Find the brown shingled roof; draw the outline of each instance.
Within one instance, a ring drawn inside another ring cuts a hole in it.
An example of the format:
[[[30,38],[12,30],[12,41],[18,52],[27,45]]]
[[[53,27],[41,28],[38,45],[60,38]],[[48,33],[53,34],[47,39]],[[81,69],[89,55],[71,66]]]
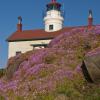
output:
[[[17,31],[12,34],[7,40],[8,42],[19,41],[23,41],[34,40],[47,39],[51,39],[57,36],[62,33],[70,31],[70,30],[74,28],[72,27],[65,27],[67,28],[63,28],[62,30],[54,32],[47,32],[42,29],[36,30],[25,30],[21,32],[17,32]]]

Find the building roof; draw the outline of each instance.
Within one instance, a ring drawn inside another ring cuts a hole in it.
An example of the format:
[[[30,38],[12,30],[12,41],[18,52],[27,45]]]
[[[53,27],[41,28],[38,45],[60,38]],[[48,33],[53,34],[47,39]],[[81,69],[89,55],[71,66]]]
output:
[[[57,36],[62,33],[67,32],[74,28],[75,27],[66,27],[58,31],[54,32],[47,32],[42,29],[36,30],[25,30],[21,32],[15,31],[17,32],[15,32],[9,37],[8,37],[7,41],[10,42],[19,41],[23,41],[36,40],[50,39],[51,39]]]

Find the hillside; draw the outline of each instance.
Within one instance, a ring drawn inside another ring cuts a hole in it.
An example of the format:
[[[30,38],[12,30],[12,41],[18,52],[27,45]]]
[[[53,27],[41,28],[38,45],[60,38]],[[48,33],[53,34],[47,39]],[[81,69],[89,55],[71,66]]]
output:
[[[1,78],[0,83],[0,92],[1,98],[0,100],[6,100],[4,99],[11,100],[99,100],[100,98],[100,83],[94,83],[96,82],[91,83],[87,82],[82,72],[81,66],[85,56],[86,55],[94,54],[99,52],[100,50],[100,26],[98,25],[99,26],[94,26],[90,29],[84,28],[76,28],[69,32],[67,32],[63,33],[54,39],[52,40],[48,46],[48,48],[30,51],[24,54],[19,55],[10,59],[9,60],[8,65],[5,72],[5,75]]]

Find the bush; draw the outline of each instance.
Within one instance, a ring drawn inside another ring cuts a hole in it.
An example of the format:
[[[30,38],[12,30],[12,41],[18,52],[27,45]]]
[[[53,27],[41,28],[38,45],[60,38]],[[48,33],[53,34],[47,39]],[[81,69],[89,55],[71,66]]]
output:
[[[0,69],[0,78],[5,75],[5,69]]]

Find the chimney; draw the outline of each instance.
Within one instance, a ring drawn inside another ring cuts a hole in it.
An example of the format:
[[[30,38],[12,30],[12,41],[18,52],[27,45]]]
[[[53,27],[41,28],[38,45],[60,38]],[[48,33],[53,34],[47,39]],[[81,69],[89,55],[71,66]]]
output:
[[[56,1],[57,0],[52,0],[52,3],[55,3]]]
[[[89,10],[89,14],[88,21],[88,26],[90,29],[92,25],[93,27],[93,21],[92,10]]]
[[[22,32],[22,17],[20,15],[18,18],[17,30],[18,32]]]

